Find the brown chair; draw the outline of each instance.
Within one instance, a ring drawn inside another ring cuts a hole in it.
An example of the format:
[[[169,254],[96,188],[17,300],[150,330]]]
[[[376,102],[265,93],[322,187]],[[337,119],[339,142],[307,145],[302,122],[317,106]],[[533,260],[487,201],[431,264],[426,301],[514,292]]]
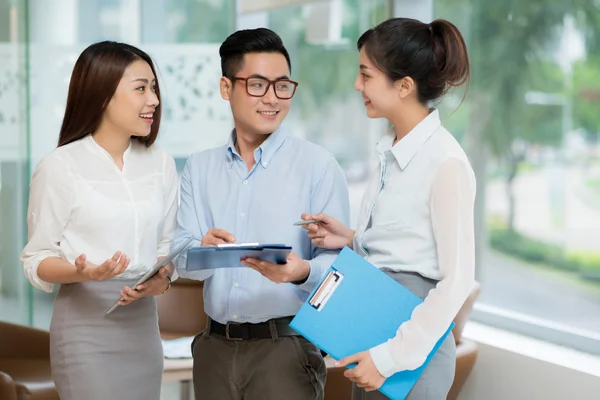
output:
[[[327,400],[348,400],[351,398],[352,386],[351,382],[343,375],[346,368],[344,367],[334,367],[333,364],[334,360],[328,355],[325,359],[327,367],[327,375],[324,393],[324,398]]]
[[[173,282],[171,289],[166,293],[157,297],[157,304],[161,337],[165,340],[172,340],[177,338],[194,336],[205,328],[207,317],[204,311],[203,292],[203,282],[179,278]],[[193,362],[191,359],[164,359],[163,382],[176,381],[180,383],[181,400],[190,400]]]
[[[194,336],[205,328],[207,317],[204,311],[203,292],[203,282],[180,278],[173,282],[172,286],[168,292],[163,295],[156,296],[159,320],[159,327],[162,338],[168,340],[184,337]]]
[[[7,375],[6,373],[0,372],[0,399],[7,400],[21,400],[17,396],[17,387],[11,376]]]
[[[11,378],[14,382],[18,400],[60,400],[52,379],[50,369],[49,344],[49,332],[4,322],[0,322],[0,367],[0,371]]]
[[[481,289],[480,285],[477,281],[475,286],[454,320],[455,326],[452,331],[456,345],[456,366],[454,382],[447,396],[447,400],[457,400],[462,389],[476,362],[478,351],[478,347],[476,342],[463,338],[462,333],[472,311],[474,303],[479,295]]]

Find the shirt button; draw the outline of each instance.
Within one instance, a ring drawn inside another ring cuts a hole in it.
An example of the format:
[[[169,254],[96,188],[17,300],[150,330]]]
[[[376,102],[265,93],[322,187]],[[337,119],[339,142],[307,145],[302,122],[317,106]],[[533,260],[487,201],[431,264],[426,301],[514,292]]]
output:
[[[245,213],[241,212],[243,213],[240,213],[240,217],[243,218],[245,217]]]
[[[233,319],[237,319],[239,317],[235,314],[231,317],[233,317]]]
[[[243,182],[246,186],[248,184],[248,180],[244,180]]]
[[[236,281],[233,285],[235,288],[239,287],[238,281],[237,283]]]

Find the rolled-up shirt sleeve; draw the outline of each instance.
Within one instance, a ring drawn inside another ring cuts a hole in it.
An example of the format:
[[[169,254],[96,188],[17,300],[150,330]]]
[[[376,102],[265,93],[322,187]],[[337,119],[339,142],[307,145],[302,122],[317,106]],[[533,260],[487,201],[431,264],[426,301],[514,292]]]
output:
[[[370,354],[378,370],[383,376],[388,377],[397,372],[416,369],[422,365],[435,345],[447,330],[474,286],[475,254],[474,223],[474,203],[476,191],[475,178],[471,168],[466,161],[456,158],[449,158],[440,164],[431,188],[430,203],[431,221],[435,239],[439,266],[442,278],[421,304],[415,308],[410,319],[400,326],[395,337],[371,349]]]
[[[60,243],[63,237],[63,232],[70,218],[74,196],[75,184],[65,161],[58,154],[53,153],[42,160],[34,171],[30,185],[29,202],[27,218],[28,230],[28,241],[21,254],[21,259],[25,275],[33,286],[47,292],[52,292],[54,285],[40,279],[37,272],[39,264],[47,258],[52,257],[64,258],[60,249]]]
[[[176,229],[176,221],[178,206],[178,192],[179,182],[174,159],[165,152],[164,169],[164,181],[163,185],[164,191],[164,222],[162,226],[162,233],[159,238],[158,249],[158,256],[167,256],[170,251],[171,242]]]

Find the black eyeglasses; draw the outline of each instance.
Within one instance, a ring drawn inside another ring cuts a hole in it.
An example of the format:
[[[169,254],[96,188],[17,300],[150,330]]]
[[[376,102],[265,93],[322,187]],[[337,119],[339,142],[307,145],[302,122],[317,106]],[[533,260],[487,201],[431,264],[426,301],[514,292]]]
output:
[[[265,78],[253,77],[250,78],[234,77],[233,80],[245,81],[248,95],[255,97],[263,97],[268,91],[272,84],[275,89],[274,91],[277,98],[285,100],[290,99],[294,96],[298,84],[299,83],[288,79],[280,79],[272,81]]]

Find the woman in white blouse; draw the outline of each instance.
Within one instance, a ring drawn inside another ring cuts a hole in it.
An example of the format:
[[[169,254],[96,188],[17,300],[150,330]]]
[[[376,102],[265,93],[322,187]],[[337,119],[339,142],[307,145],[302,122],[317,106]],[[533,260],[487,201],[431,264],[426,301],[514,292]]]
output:
[[[164,268],[149,281],[133,290],[132,285],[161,258],[168,254],[176,219],[178,179],[173,158],[155,145],[161,114],[159,89],[152,60],[146,53],[132,46],[113,42],[95,43],[83,51],[76,63],[72,74],[58,147],[41,161],[34,171],[31,183],[28,216],[29,240],[21,255],[25,274],[35,287],[51,293],[54,284],[60,284],[50,327],[52,375],[62,400],[159,399],[163,366],[163,358],[154,296],[165,292],[170,286],[171,267]],[[124,299],[112,314],[104,314],[120,296]]]
[[[414,311],[410,320],[400,326],[395,337],[373,348],[340,361],[339,366],[358,362],[358,367],[346,371],[345,375],[354,382],[353,399],[382,399],[386,397],[376,390],[394,373],[419,367],[448,328],[474,285],[474,203],[476,187],[475,177],[466,155],[457,141],[440,123],[438,111],[429,107],[429,103],[442,97],[449,86],[458,86],[469,80],[469,64],[466,46],[458,29],[448,21],[436,20],[429,24],[405,18],[394,18],[366,32],[358,40],[360,71],[354,87],[363,94],[367,115],[371,118],[387,118],[393,127],[392,132],[378,143],[379,166],[365,192],[356,231],[351,230],[328,215],[303,215],[304,220],[313,219],[321,222],[306,226],[315,245],[328,248],[350,247],[424,300]],[[444,400],[453,382],[456,355],[454,340],[451,334],[442,345],[409,395],[410,400]]]

